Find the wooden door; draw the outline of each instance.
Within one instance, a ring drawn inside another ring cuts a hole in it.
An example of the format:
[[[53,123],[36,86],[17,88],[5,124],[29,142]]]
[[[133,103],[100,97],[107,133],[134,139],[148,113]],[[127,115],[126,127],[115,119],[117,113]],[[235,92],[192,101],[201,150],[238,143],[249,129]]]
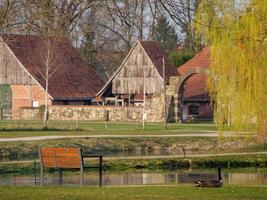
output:
[[[0,119],[10,119],[12,114],[12,90],[10,85],[0,85]]]

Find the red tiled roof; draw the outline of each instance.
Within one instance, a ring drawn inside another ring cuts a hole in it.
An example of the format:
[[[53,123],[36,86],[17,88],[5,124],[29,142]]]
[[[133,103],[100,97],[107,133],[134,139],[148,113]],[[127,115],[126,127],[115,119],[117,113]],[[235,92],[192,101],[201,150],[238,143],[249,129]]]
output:
[[[206,84],[207,78],[205,75],[201,74],[197,74],[193,75],[187,79],[184,85],[184,96],[185,100],[206,100],[209,98],[208,93],[206,89]],[[204,48],[201,52],[196,55],[191,59],[187,62],[178,68],[178,72],[182,75],[184,74],[189,70],[196,67],[209,68],[210,64],[210,48]]]
[[[103,85],[103,82],[92,67],[86,64],[86,63],[82,58],[80,54],[72,45],[69,40],[65,39],[57,40],[59,39],[52,39],[52,47],[54,54],[55,62],[55,66],[59,66],[54,74],[50,78],[48,92],[54,99],[83,99],[95,97],[96,94]],[[43,66],[42,59],[46,54],[41,52],[47,52],[45,45],[48,39],[40,36],[26,35],[3,35],[2,37],[18,59],[28,71],[40,84],[45,89],[45,81],[37,67]]]
[[[209,98],[208,93],[206,89],[206,84],[207,78],[205,75],[201,74],[195,74],[187,79],[184,85],[184,100],[188,100],[186,101],[193,100],[206,100]]]
[[[175,65],[171,63],[165,51],[163,50],[158,42],[150,41],[140,41],[141,44],[144,49],[154,65],[157,69],[161,76],[163,77],[163,62],[162,58],[164,57],[165,63],[165,68],[166,80],[169,80],[169,77],[172,76],[178,76],[179,74],[176,69]]]

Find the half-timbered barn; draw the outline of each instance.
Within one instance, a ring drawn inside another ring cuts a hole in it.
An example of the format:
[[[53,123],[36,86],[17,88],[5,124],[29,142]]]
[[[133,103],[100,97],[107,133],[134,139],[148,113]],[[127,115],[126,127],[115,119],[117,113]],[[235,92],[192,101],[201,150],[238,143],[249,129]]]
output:
[[[169,84],[170,78],[172,76],[179,76],[175,66],[170,62],[167,55],[157,42],[149,41],[137,41],[133,46],[121,65],[107,82],[98,93],[97,95],[102,98],[105,105],[109,104],[122,105],[130,104],[135,105],[142,105],[144,96],[147,98],[152,98],[153,95],[159,95],[163,92],[164,86],[164,78],[167,85]]]
[[[211,120],[213,116],[213,110],[210,97],[207,90],[207,74],[201,72],[199,69],[204,69],[204,72],[209,69],[211,57],[210,48],[204,48],[204,49],[187,62],[178,68],[178,71],[181,77],[186,77],[183,83],[179,89],[179,93],[180,113],[180,118],[182,121],[199,120]],[[198,73],[192,72],[193,69],[198,69],[199,71]]]
[[[77,50],[67,39],[45,38],[44,37],[29,35],[2,35],[0,38],[0,103],[1,113],[5,115],[12,114],[13,118],[21,107],[38,107],[44,104],[45,98],[45,91],[46,83],[44,73],[40,69],[46,65],[49,69],[48,89],[49,101],[49,105],[64,105],[73,104],[84,105],[91,104],[92,100],[104,84],[101,79],[96,73],[92,67],[87,65]],[[50,40],[51,50],[45,48],[48,40]]]

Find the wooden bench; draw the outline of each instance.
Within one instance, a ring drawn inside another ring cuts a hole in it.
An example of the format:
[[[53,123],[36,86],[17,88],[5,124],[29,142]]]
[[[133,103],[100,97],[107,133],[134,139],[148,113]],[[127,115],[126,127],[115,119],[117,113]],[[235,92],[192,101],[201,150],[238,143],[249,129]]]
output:
[[[78,148],[50,148],[44,147],[46,148],[40,148],[39,150],[40,166],[40,174],[41,178],[40,183],[42,186],[44,182],[44,169],[47,168],[51,168],[58,169],[60,173],[59,179],[59,183],[62,184],[63,177],[62,174],[63,170],[70,169],[79,169],[80,171],[80,185],[84,185],[84,170],[85,168],[83,159],[86,157],[93,158],[99,158],[99,186],[102,187],[102,169],[103,169],[102,165],[103,157],[102,155],[96,156],[84,156],[82,153],[82,149]],[[90,167],[85,167],[88,168]]]

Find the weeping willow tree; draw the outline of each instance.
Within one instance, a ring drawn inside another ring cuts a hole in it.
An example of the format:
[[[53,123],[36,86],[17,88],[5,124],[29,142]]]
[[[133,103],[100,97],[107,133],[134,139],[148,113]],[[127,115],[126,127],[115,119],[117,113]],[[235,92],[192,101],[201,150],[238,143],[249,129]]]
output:
[[[211,66],[211,76],[208,82],[208,89],[214,101],[215,112],[214,114],[216,123],[220,125],[221,128],[227,124],[235,130],[245,130],[251,132],[256,132],[260,135],[266,138],[267,126],[267,0],[252,0],[248,1],[226,0],[206,0],[201,2],[198,9],[195,20],[195,27],[199,34],[199,38],[205,45],[210,46],[212,63]]]

